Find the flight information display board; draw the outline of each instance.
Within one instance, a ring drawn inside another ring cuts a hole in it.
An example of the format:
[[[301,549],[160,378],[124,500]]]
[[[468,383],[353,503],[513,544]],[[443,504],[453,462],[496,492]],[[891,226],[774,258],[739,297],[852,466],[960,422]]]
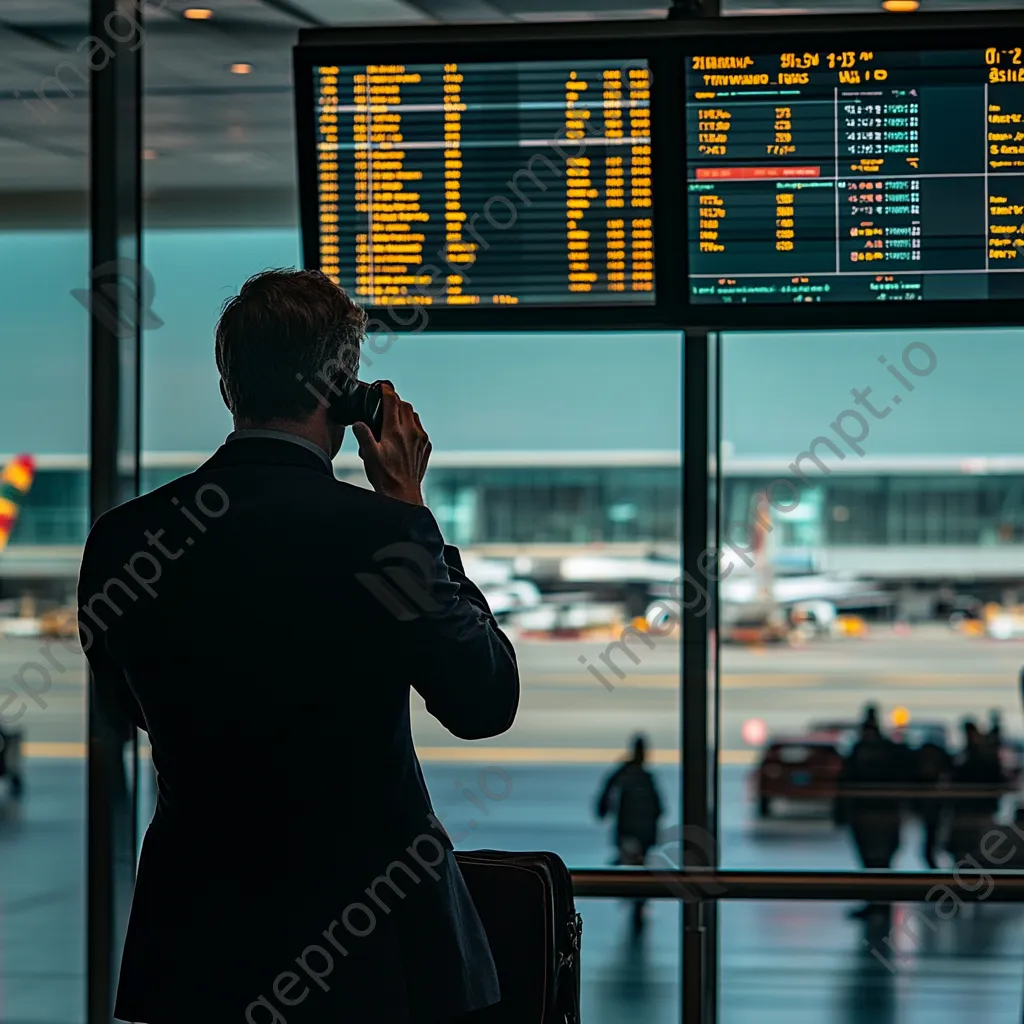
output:
[[[644,60],[564,60],[560,61],[336,64],[313,65],[313,145],[316,151],[317,252],[319,268],[366,306],[655,305],[650,69]]]
[[[1005,44],[958,50],[877,50],[841,44],[765,52],[766,46],[720,39],[685,58],[689,299],[692,304],[854,303],[1024,298],[1024,51]]]

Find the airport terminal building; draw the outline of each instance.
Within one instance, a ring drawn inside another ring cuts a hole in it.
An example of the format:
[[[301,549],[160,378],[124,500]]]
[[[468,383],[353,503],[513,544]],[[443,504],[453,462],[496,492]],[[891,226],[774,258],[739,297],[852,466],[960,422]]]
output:
[[[817,473],[810,462],[802,466],[809,483],[801,486],[798,507],[773,516],[773,559],[899,583],[1011,586],[1024,578],[1024,457],[980,458],[877,456],[846,466],[833,460],[827,474]],[[448,540],[469,551],[494,557],[574,553],[586,548],[611,555],[677,557],[680,543],[680,459],[677,453],[660,451],[582,452],[437,452],[433,454],[426,481],[426,498]],[[0,565],[6,597],[22,582],[75,578],[87,529],[87,473],[84,455],[38,455],[37,475]],[[747,456],[726,461],[722,485],[723,523],[749,522],[749,509],[766,486],[779,478],[799,483],[785,459]],[[148,491],[199,466],[206,456],[199,452],[144,452],[141,488]],[[357,456],[342,454],[334,461],[338,478],[367,486]]]

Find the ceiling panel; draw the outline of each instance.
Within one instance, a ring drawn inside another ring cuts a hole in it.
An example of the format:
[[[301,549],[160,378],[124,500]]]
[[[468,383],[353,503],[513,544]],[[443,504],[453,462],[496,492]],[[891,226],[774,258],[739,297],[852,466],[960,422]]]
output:
[[[665,15],[665,4],[647,3],[630,6],[626,0],[496,0],[508,14],[522,21],[565,21],[623,19],[662,19]]]
[[[296,38],[296,31],[248,26],[230,32],[212,32],[187,38],[177,33],[152,33],[146,46],[144,73],[146,90],[157,91],[180,88],[183,96],[197,87],[207,87],[210,91],[239,92],[276,87],[291,88],[291,50]],[[237,75],[230,71],[233,64],[248,64],[253,69],[249,75]]]
[[[89,24],[89,0],[4,0],[0,5],[0,25],[35,26],[62,25],[80,25],[84,28]]]
[[[208,188],[218,186],[229,188],[236,184],[290,187],[295,180],[292,98],[289,89],[276,92],[239,94],[229,96],[198,98],[169,95],[152,95],[148,100],[144,139],[145,148],[155,151],[145,165],[147,186],[151,188],[192,186]],[[199,102],[207,108],[208,116],[198,120],[193,114]]]
[[[298,29],[310,25],[405,25],[488,20],[531,21],[663,17],[665,0],[517,0],[203,0],[215,13],[210,21],[189,21],[181,13],[194,0],[148,0],[144,61],[146,99],[143,145],[153,152],[145,164],[147,192],[156,204],[162,195],[202,194],[209,210],[241,193],[291,196],[295,186],[290,52]],[[87,37],[87,0],[0,0],[0,193],[82,190],[86,184],[88,106],[85,82],[65,64],[61,75],[72,97],[48,84],[46,104],[36,94],[63,60],[84,68],[84,56],[75,50]],[[721,0],[726,15],[865,12],[880,10],[880,0]],[[921,0],[923,10],[1024,10],[1023,0]],[[250,75],[231,74],[231,64],[251,64]]]
[[[83,190],[87,187],[88,175],[85,140],[68,139],[60,132],[25,134],[0,127],[0,193],[22,192],[29,189],[46,190]]]
[[[163,0],[161,21],[174,20],[197,32],[217,31],[219,26],[238,23],[257,25],[286,25],[294,27],[301,27],[310,23],[308,19],[290,12],[292,8],[301,4],[294,5],[283,0],[279,3],[261,0]],[[189,20],[184,18],[182,13],[186,8],[204,7],[215,12],[210,20]],[[147,0],[146,9],[161,8],[161,0]]]
[[[405,0],[294,0],[296,6],[314,16],[320,23],[330,25],[378,25],[430,23],[434,20],[416,5]]]
[[[436,23],[476,24],[498,22],[506,22],[517,19],[502,8],[496,0],[410,0]]]

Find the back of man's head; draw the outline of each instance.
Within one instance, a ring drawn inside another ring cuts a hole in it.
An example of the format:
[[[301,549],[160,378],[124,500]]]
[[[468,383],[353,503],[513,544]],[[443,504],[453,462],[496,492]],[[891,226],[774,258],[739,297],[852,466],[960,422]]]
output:
[[[360,347],[366,324],[366,313],[339,287],[319,271],[280,269],[263,271],[247,280],[237,296],[227,302],[216,328],[216,357],[224,398],[237,423],[301,422],[334,397],[330,385],[342,374],[356,380]]]

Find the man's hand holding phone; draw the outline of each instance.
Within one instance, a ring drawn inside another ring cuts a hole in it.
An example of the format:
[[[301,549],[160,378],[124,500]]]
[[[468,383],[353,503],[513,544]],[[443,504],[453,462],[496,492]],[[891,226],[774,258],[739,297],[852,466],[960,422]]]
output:
[[[432,446],[416,412],[410,404],[401,400],[390,381],[382,381],[381,388],[383,411],[380,443],[376,441],[370,428],[362,422],[355,423],[352,428],[359,444],[359,452],[369,482],[377,492],[413,504],[424,505],[421,483],[425,474]]]

